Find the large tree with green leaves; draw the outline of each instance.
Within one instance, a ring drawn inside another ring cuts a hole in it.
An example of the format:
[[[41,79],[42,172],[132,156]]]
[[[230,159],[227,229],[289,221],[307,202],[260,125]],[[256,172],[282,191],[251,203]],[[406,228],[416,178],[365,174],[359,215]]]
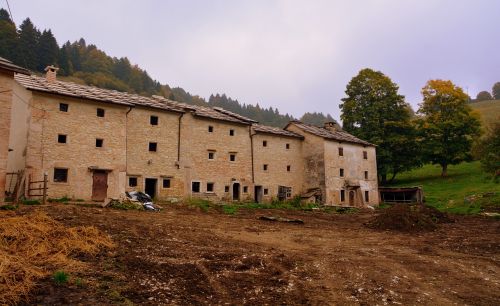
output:
[[[500,122],[498,122],[488,129],[486,136],[481,139],[475,146],[475,157],[480,160],[482,167],[485,172],[492,174],[495,180],[498,180],[500,177]]]
[[[37,71],[44,71],[45,68],[50,65],[55,65],[56,67],[58,63],[59,51],[59,47],[55,38],[50,30],[44,30],[41,35],[39,39],[38,48],[38,56]]]
[[[497,82],[493,85],[492,90],[492,94],[495,99],[500,99],[500,82]]]
[[[480,136],[481,124],[477,116],[472,114],[472,110],[467,103],[468,98],[461,88],[455,85],[451,81],[441,80],[429,80],[422,90],[423,99],[418,112],[422,116],[419,122],[419,129],[424,139],[423,146],[425,160],[434,164],[440,165],[442,169],[442,177],[447,176],[447,171],[448,165],[453,165],[471,159],[471,146],[475,139]]]
[[[16,53],[15,63],[22,66],[34,71],[38,69],[38,44],[41,33],[33,24],[29,18],[28,18],[23,21],[20,27],[19,32],[19,36]]]
[[[347,96],[341,100],[344,102],[340,105],[343,128],[348,132],[362,139],[377,145],[377,170],[381,183],[385,184],[389,175],[393,175],[390,181],[399,173],[420,166],[420,156],[416,142],[416,131],[412,119],[411,107],[405,102],[404,97],[398,93],[398,86],[388,77],[381,72],[370,69],[362,69],[348,84],[345,92]]]
[[[0,56],[6,58],[10,60],[14,59],[15,52],[17,44],[17,35],[16,26],[10,18],[9,14],[5,9],[0,9]]]
[[[480,101],[491,100],[493,99],[492,95],[488,92],[486,91],[482,91],[478,93],[476,97],[476,101]]]

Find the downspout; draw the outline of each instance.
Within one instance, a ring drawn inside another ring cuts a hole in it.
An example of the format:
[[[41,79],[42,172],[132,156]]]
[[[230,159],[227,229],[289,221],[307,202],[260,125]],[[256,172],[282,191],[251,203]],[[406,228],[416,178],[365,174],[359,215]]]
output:
[[[252,184],[256,183],[255,182],[254,175],[254,156],[253,139],[253,135],[255,135],[256,134],[252,134],[251,125],[249,127],[249,132],[251,148],[251,166],[252,180]]]
[[[185,113],[181,113],[179,117],[178,128],[178,135],[177,158],[177,168],[180,169],[180,152],[181,134],[181,120],[184,114]]]
[[[125,137],[126,147],[126,151],[125,149],[126,154],[125,158],[126,158],[125,162],[126,166],[126,176],[128,172],[128,115],[131,111],[133,108],[133,106],[130,106],[128,111],[126,113],[126,130]]]

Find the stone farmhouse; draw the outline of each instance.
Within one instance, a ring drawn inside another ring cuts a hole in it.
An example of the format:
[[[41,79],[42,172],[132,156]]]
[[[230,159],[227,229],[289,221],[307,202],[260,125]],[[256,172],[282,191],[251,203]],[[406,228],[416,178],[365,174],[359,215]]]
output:
[[[284,129],[261,125],[253,120],[220,108],[211,108],[180,103],[157,96],[148,97],[60,81],[56,77],[57,67],[47,67],[45,77],[36,76],[2,58],[0,62],[0,128],[0,198],[5,194],[6,174],[22,170],[36,180],[48,175],[48,195],[53,198],[64,197],[97,201],[123,197],[126,191],[141,190],[158,199],[198,197],[214,200],[267,202],[274,199],[289,200],[299,195],[306,201],[315,201],[328,205],[343,205],[350,206],[377,205],[379,201],[376,168],[376,146],[346,133],[335,123],[328,123],[322,128],[292,120]]]

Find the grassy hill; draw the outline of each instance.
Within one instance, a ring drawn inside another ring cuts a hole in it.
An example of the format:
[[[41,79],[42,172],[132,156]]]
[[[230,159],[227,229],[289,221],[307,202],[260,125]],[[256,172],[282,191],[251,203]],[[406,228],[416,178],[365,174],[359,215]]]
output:
[[[476,111],[480,113],[483,126],[488,126],[495,122],[500,122],[500,100],[485,100],[487,101],[474,102],[469,105]]]
[[[496,183],[481,170],[479,161],[478,162],[464,163],[453,166],[449,166],[448,171],[449,176],[445,179],[440,176],[441,170],[440,166],[428,165],[418,169],[404,173],[398,176],[396,181],[392,186],[423,186],[426,204],[433,206],[441,210],[455,213],[468,214],[473,214],[481,212],[482,210],[495,211],[499,212],[500,208],[500,184]],[[489,192],[497,192],[493,197],[478,198],[472,201],[465,201],[464,198],[476,195],[480,195]]]

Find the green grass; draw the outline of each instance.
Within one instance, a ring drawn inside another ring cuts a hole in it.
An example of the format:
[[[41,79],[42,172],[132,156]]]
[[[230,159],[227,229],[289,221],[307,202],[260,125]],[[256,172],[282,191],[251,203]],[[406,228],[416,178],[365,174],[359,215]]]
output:
[[[6,205],[2,205],[0,206],[0,210],[15,210],[19,207],[17,205],[7,204]]]
[[[49,198],[48,201],[50,203],[58,202],[59,203],[66,203],[70,201],[70,200],[71,199],[66,196],[59,198]]]
[[[54,281],[57,285],[60,285],[68,283],[69,279],[69,274],[65,272],[60,270],[55,272],[52,277]]]
[[[440,177],[441,171],[440,166],[428,165],[418,169],[398,175],[395,182],[390,186],[421,186],[423,187],[426,204],[433,206],[441,210],[454,213],[465,214],[475,214],[481,212],[482,208],[489,202],[495,202],[499,196],[500,184],[494,182],[491,177],[484,173],[481,169],[479,162],[470,162],[448,167],[448,177],[444,178]],[[474,195],[479,195],[488,192],[496,192],[497,194],[489,198],[484,198],[484,201],[476,201],[470,202],[464,201],[465,198]]]
[[[40,200],[32,199],[26,199],[21,202],[25,205],[37,205],[41,204]]]
[[[480,113],[482,124],[484,126],[488,126],[500,120],[500,100],[488,100],[486,101],[476,102],[469,104],[472,108],[474,110]]]

